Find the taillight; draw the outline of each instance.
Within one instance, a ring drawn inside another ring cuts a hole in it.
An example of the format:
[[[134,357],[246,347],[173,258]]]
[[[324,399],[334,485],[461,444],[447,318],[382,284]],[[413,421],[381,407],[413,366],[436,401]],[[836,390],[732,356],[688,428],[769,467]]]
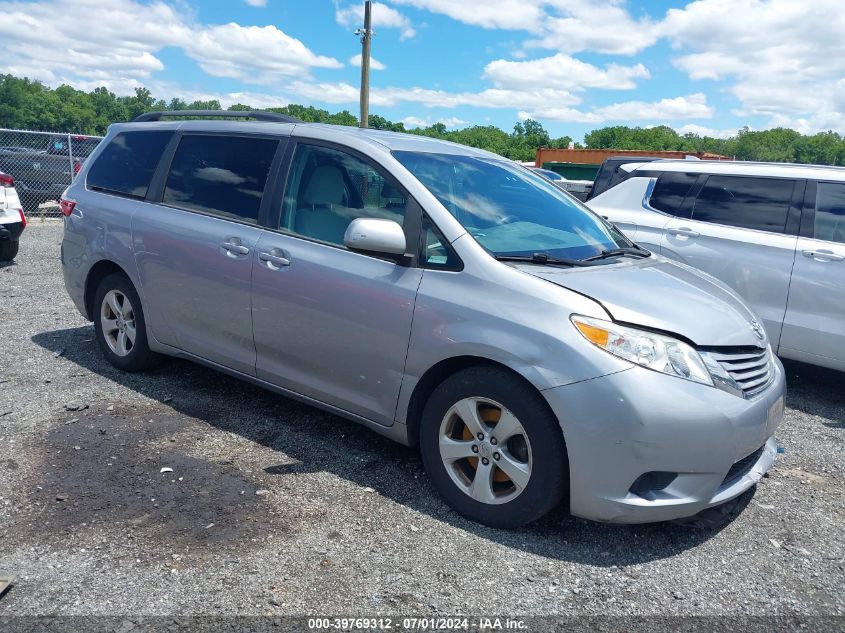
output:
[[[60,208],[62,215],[66,217],[71,215],[75,207],[76,202],[72,200],[62,199],[60,201]]]
[[[75,175],[79,173],[81,169],[82,165],[82,163],[78,161],[75,161],[74,164],[73,170]]]
[[[15,183],[13,177],[9,175],[4,173],[0,173],[0,186],[10,187],[14,187]]]
[[[25,228],[27,223],[25,215],[22,209],[19,209],[19,212],[21,220],[22,225],[21,229]]]

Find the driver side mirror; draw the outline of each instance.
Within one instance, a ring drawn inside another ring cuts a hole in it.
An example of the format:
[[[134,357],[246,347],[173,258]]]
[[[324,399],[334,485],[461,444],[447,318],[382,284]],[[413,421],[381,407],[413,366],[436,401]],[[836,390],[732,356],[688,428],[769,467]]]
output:
[[[357,218],[350,223],[344,235],[344,244],[351,250],[367,254],[389,256],[394,259],[406,254],[406,241],[404,232],[401,226],[393,220],[374,218]]]

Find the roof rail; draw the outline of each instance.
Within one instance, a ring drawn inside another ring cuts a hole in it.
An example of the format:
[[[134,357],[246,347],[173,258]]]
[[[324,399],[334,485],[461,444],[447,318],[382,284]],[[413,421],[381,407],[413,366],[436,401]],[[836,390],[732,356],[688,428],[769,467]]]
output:
[[[301,123],[302,121],[296,117],[271,112],[261,111],[240,111],[218,110],[177,110],[175,111],[157,111],[144,113],[136,117],[132,122],[143,122],[158,121],[166,117],[209,117],[232,118],[249,118],[261,121],[266,121],[286,123]]]

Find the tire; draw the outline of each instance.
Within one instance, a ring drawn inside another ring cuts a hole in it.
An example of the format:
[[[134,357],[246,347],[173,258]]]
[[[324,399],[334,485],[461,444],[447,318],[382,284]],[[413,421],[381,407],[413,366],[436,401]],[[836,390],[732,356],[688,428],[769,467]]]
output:
[[[113,273],[104,278],[98,286],[95,295],[93,315],[96,338],[101,350],[108,361],[117,368],[129,372],[136,372],[151,368],[160,362],[161,357],[149,349],[142,305],[139,296],[130,280],[122,273]],[[130,303],[127,309],[126,299]]]
[[[0,261],[13,261],[19,250],[19,242],[16,240],[10,240],[8,241],[0,242]]]
[[[543,516],[559,504],[568,492],[568,459],[563,436],[558,421],[543,398],[531,385],[504,369],[481,366],[463,370],[449,377],[434,390],[424,408],[420,425],[420,447],[424,465],[436,489],[452,508],[471,520],[496,528],[515,528],[529,523]],[[501,443],[495,438],[497,427],[511,437]],[[482,430],[483,442],[470,431],[470,426]],[[474,416],[475,420],[468,425],[463,420]],[[441,446],[451,455],[445,458],[441,452]],[[519,430],[512,434],[504,426]],[[480,473],[487,476],[478,480]],[[513,479],[504,470],[515,475]]]

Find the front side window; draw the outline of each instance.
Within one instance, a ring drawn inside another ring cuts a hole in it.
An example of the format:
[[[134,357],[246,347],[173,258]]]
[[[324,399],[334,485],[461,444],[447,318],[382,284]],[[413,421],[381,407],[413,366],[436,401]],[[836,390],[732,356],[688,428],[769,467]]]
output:
[[[814,235],[816,239],[845,244],[845,183],[827,183],[819,182],[817,188],[814,227]]]
[[[103,150],[89,170],[86,181],[87,187],[92,190],[101,191],[131,198],[142,199],[146,196],[151,179],[166,145],[174,135],[172,131],[137,131],[133,132],[123,132],[116,135]]]
[[[697,197],[693,210],[692,219],[700,221],[777,233],[784,233],[789,208],[795,181],[784,179],[725,176],[710,176]]]
[[[345,232],[352,220],[359,218],[379,218],[392,220],[403,225],[408,196],[373,165],[348,153],[332,148],[300,144],[296,150],[289,174],[280,228],[301,236],[342,246]]]
[[[272,139],[251,137],[200,135],[186,135],[181,140],[172,161],[163,198],[164,204],[238,220],[256,223],[268,174],[279,142]]]
[[[599,255],[602,251],[631,245],[621,233],[545,179],[510,161],[495,158],[403,151],[395,151],[394,156],[425,186],[483,247],[496,256],[532,256],[537,253],[563,258],[578,259]]]
[[[673,215],[678,214],[690,189],[699,175],[676,172],[663,172],[657,179],[649,203],[652,208]]]

